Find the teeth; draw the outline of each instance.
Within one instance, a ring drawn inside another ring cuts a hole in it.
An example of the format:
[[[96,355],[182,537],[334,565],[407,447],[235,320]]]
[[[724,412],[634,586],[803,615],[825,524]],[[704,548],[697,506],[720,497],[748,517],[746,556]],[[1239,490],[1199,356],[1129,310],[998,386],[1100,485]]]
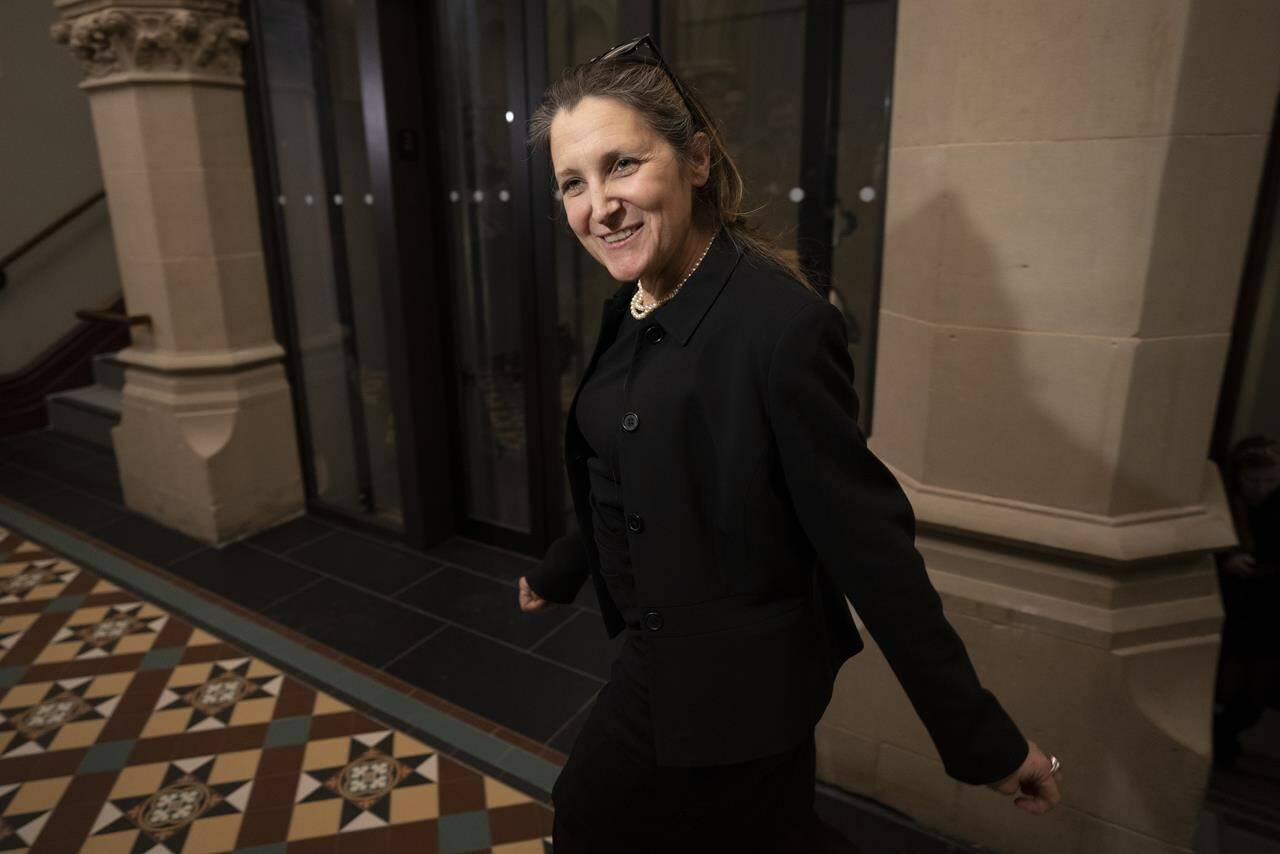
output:
[[[633,227],[604,237],[605,242],[610,244],[618,242],[625,239],[633,234],[635,230]]]

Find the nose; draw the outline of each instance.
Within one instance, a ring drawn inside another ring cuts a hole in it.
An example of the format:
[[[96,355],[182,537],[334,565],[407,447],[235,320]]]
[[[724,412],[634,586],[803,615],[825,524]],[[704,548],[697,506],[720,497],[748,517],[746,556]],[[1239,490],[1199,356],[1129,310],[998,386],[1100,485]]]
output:
[[[593,222],[602,225],[609,225],[612,221],[616,221],[616,217],[621,208],[621,201],[608,193],[606,185],[597,184],[590,189],[592,218]]]

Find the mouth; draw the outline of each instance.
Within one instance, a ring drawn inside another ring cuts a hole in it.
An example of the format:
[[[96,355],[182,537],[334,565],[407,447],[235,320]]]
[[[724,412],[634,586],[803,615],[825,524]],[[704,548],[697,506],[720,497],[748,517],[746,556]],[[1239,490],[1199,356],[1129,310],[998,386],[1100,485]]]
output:
[[[643,223],[635,226],[620,229],[600,237],[606,248],[611,250],[620,248],[628,244],[643,227]]]

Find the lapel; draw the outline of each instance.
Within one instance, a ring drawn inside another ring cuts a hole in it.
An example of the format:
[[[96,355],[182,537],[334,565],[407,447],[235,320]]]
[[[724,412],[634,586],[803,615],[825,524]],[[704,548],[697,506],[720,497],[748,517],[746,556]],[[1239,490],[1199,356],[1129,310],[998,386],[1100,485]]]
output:
[[[649,316],[677,338],[682,346],[687,345],[697,327],[720,293],[739,261],[742,252],[720,229],[697,269],[674,298],[652,312]]]

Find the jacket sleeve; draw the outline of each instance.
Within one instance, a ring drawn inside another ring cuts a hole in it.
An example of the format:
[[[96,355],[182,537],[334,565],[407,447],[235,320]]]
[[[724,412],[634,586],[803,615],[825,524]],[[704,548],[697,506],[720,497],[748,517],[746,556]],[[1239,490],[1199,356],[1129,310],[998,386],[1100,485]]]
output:
[[[933,740],[949,776],[971,785],[993,783],[1016,771],[1027,755],[1028,743],[994,696],[982,687],[961,640],[947,620],[914,542],[916,517],[894,475],[870,452],[857,422],[859,406],[853,384],[854,370],[847,348],[844,320],[836,306],[817,300],[793,314],[777,341],[769,363],[767,393],[769,417],[793,506],[825,572],[852,603],[879,646]]]
[[[550,544],[544,557],[537,567],[526,574],[527,581],[535,593],[551,602],[566,604],[573,602],[589,573],[587,558],[580,529],[576,519],[570,519],[566,534],[555,540]]]

